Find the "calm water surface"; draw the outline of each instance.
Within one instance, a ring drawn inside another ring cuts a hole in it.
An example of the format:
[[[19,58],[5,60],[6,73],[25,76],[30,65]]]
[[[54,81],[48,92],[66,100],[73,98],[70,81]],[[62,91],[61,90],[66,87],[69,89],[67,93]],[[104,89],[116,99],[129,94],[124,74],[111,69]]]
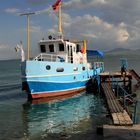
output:
[[[23,140],[32,139],[36,140],[41,139],[60,139],[64,138],[68,139],[73,138],[73,135],[78,135],[82,137],[84,136],[83,134],[88,134],[88,135],[98,139],[102,139],[103,138],[96,135],[96,126],[111,122],[110,118],[106,117],[108,113],[105,106],[104,101],[100,96],[92,93],[86,93],[84,92],[70,97],[52,100],[53,101],[48,101],[45,99],[42,101],[28,102],[27,97],[25,93],[21,91],[20,68],[20,62],[12,60],[10,61],[0,61],[0,140],[19,140],[19,139]],[[117,69],[120,70],[119,63],[119,57],[112,57],[110,56],[105,58],[106,70],[112,71]],[[135,68],[138,72],[140,74],[139,62],[138,58],[133,57],[128,59],[129,63],[129,66]],[[140,111],[137,109],[137,115],[140,116]],[[137,122],[140,122],[139,117],[137,117]],[[140,107],[139,102],[138,105]]]

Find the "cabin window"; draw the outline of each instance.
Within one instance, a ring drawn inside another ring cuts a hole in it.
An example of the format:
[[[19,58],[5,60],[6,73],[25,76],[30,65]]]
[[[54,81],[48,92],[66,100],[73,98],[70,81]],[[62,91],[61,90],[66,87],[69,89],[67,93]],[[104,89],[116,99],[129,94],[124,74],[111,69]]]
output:
[[[50,44],[49,47],[50,52],[54,52],[54,44]]]
[[[64,44],[60,43],[62,44],[59,44],[59,51],[64,51]]]
[[[64,70],[64,68],[60,68],[62,67],[58,68],[55,70],[58,72],[63,72]]]
[[[46,46],[44,45],[40,45],[40,47],[41,53],[45,53],[46,51]]]
[[[76,52],[80,52],[80,45],[78,43],[76,46]]]
[[[49,66],[48,64],[46,67],[46,70],[50,70],[51,68],[50,64]]]

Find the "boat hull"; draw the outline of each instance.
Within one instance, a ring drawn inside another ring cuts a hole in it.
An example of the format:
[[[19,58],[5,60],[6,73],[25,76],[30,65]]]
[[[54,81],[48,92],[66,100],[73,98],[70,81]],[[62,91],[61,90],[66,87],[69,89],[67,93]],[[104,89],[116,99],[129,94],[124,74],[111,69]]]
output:
[[[36,99],[36,98],[49,97],[58,96],[76,93],[79,92],[86,90],[86,89],[89,85],[91,83],[91,79],[95,74],[94,70],[92,69],[87,68],[86,65],[76,64],[55,63],[45,62],[41,62],[35,61],[37,62],[31,61],[27,61],[22,64],[22,76],[23,74],[22,81],[22,88],[28,92],[29,98]],[[56,72],[56,70],[58,67],[62,67],[64,68],[64,72]],[[46,68],[46,64],[48,67],[48,65],[53,69],[50,71],[48,70],[46,76],[46,70],[43,68]],[[96,74],[100,73],[101,71],[99,68],[97,71],[96,69]],[[76,71],[72,70],[75,68],[79,69]],[[84,66],[84,70],[83,68]]]
[[[86,90],[86,87],[79,87],[81,88],[71,89],[64,90],[58,91],[60,90],[56,91],[53,91],[49,92],[45,91],[47,92],[41,92],[29,93],[29,99],[31,97],[33,99],[41,98],[44,97],[42,98],[47,97],[45,98],[49,97],[53,97],[65,95],[70,94],[76,93]]]
[[[28,90],[29,97],[33,98],[33,99],[37,98],[48,97],[64,95],[69,94],[80,92],[86,90],[86,89],[89,84],[88,85],[89,79],[85,81],[81,81],[69,83],[61,83],[45,82],[36,82],[38,81],[30,82],[32,81],[25,82],[23,83],[24,87],[26,90],[25,86],[28,86]]]

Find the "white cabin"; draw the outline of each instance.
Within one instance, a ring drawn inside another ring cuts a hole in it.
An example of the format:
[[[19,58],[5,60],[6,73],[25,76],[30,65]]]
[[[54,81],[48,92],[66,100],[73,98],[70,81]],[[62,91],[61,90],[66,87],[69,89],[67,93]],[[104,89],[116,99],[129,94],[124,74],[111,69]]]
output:
[[[46,61],[44,60],[49,61],[71,63],[83,64],[87,64],[87,55],[86,53],[82,53],[81,51],[81,47],[84,47],[79,45],[81,44],[77,43],[73,43],[68,41],[69,40],[64,41],[63,39],[51,39],[49,40],[41,40],[39,43],[39,45],[40,55],[35,58],[35,60]]]

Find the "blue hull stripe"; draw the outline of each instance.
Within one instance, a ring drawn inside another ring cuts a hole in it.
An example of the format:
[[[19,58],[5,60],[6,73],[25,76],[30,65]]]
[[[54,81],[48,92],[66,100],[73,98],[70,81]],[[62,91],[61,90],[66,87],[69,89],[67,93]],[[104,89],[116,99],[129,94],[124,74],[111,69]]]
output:
[[[65,90],[77,88],[84,87],[86,86],[88,81],[81,81],[83,82],[79,81],[81,82],[69,83],[58,83],[44,82],[28,82],[28,83],[30,90],[31,93],[42,92],[52,92],[56,91]]]

